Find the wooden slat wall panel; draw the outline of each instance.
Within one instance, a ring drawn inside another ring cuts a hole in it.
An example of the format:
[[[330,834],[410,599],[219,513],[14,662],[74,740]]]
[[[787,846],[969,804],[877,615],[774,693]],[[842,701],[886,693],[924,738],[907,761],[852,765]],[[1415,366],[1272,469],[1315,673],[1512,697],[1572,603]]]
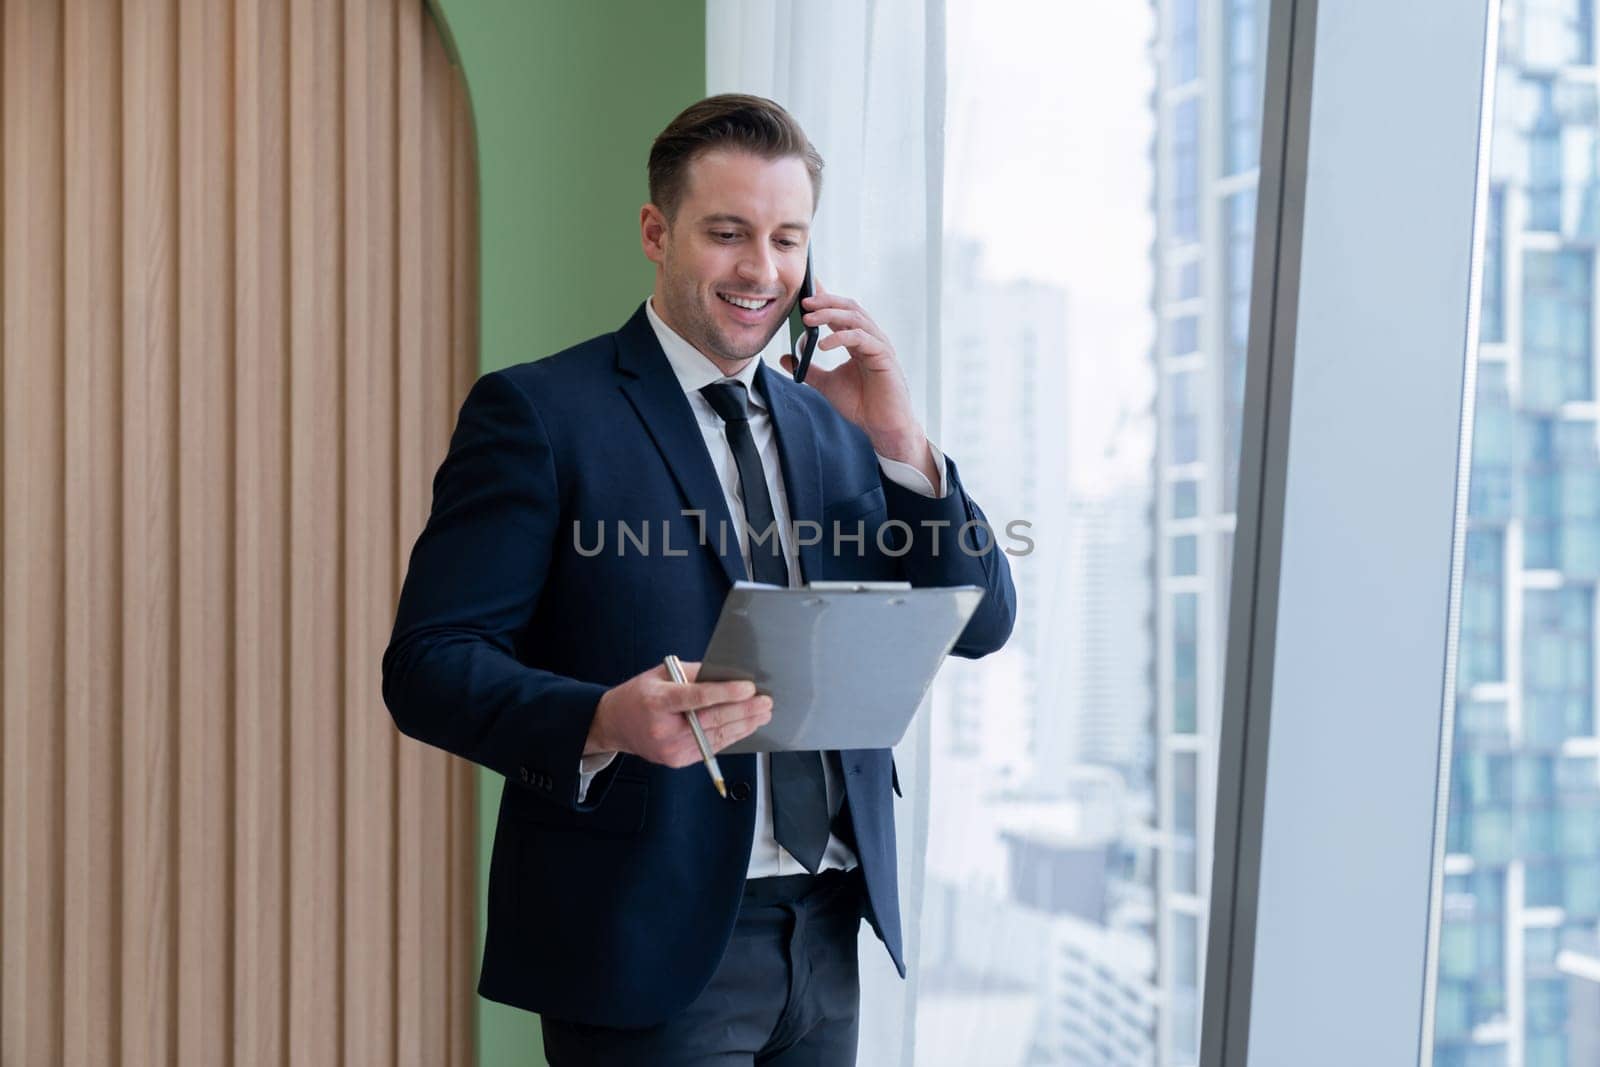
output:
[[[0,692],[5,706],[3,807],[3,884],[4,973],[28,976],[26,981],[7,980],[0,994],[0,1028],[18,1063],[61,1063],[63,888],[64,625],[63,430],[63,120],[61,11],[52,0],[4,3],[4,229],[5,281],[3,345],[4,484],[1,488],[4,617],[0,627]]]
[[[236,534],[235,599],[235,832],[233,977],[235,1002],[251,1008],[236,1012],[233,1045],[235,1063],[284,1063],[287,982],[286,747],[285,633],[287,534],[286,444],[288,435],[285,311],[287,272],[285,233],[288,193],[285,181],[287,116],[285,91],[286,21],[283,6],[275,0],[241,0],[235,11],[235,107],[236,181],[235,332]]]
[[[120,978],[122,1062],[134,1067],[171,1063],[176,1053],[176,725],[174,717],[178,556],[176,526],[176,223],[177,207],[175,107],[176,10],[172,2],[154,1],[122,10],[122,364],[122,597],[121,610],[123,759],[116,771],[121,778],[123,871],[120,883]],[[3,610],[10,619],[14,604],[8,595]],[[10,923],[0,933],[10,943]]]
[[[63,5],[66,200],[64,221],[65,387],[65,634],[66,740],[64,914],[63,947],[64,1016],[78,1024],[63,1028],[64,1063],[113,1061],[118,1047],[117,946],[119,938],[116,888],[121,877],[116,778],[103,770],[120,765],[120,738],[99,710],[116,705],[120,694],[120,546],[119,423],[120,419],[119,296],[121,255],[119,185],[120,154],[118,21],[89,0],[71,0]]]
[[[472,770],[397,735],[380,702],[378,668],[409,546],[426,518],[429,480],[477,367],[475,173],[466,93],[420,0],[4,0],[0,23],[0,725],[0,1063],[470,1063],[474,972]]]
[[[338,193],[339,160],[328,148],[330,120],[318,123],[319,112],[341,102],[330,53],[337,40],[326,40],[326,0],[293,0],[289,5],[289,323],[289,424],[296,429],[289,439],[289,734],[289,911],[290,955],[295,971],[289,990],[289,1049],[292,1063],[329,1063],[338,1059],[340,950],[339,849],[343,836],[338,814],[339,744],[336,719],[326,712],[338,703],[337,677],[339,497],[335,459],[340,449],[337,363],[328,359],[329,341],[340,341],[337,295],[318,282],[337,271],[338,240],[330,198]]]
[[[448,155],[452,161],[452,209],[450,262],[451,272],[451,322],[449,333],[454,350],[449,366],[454,378],[445,388],[449,395],[466,395],[478,371],[478,303],[476,235],[479,231],[472,127],[466,116],[472,114],[464,80],[451,81],[456,102],[450,109],[453,142]],[[451,805],[447,823],[451,836],[448,868],[461,874],[448,882],[447,914],[476,911],[475,879],[465,874],[477,866],[476,787],[474,770],[456,761],[448,764],[452,781],[447,791]],[[449,997],[451,1067],[472,1067],[471,1038],[476,1023],[474,999],[457,994]],[[476,987],[476,943],[470,939],[451,945],[445,989],[457,991]]]
[[[377,30],[375,13],[366,2],[345,5],[343,30],[344,114],[343,254],[348,262],[342,391],[344,406],[343,438],[347,491],[343,522],[343,597],[350,610],[342,654],[348,663],[372,663],[382,655],[385,604],[372,595],[375,589],[387,593],[389,562],[366,538],[378,515],[386,514],[382,494],[388,478],[382,456],[366,445],[390,438],[376,434],[379,404],[392,406],[393,400],[367,387],[383,377],[374,357],[372,290],[384,287],[384,265],[372,257],[371,234],[386,222],[370,213],[367,202],[376,172],[393,166],[377,166],[370,152],[369,100],[384,90],[373,86],[369,57]],[[393,1062],[393,1033],[385,1024],[393,993],[389,981],[373,982],[374,974],[392,975],[390,810],[348,803],[344,808],[345,870],[343,902],[349,951],[363,943],[376,949],[361,966],[344,968],[341,993],[344,1003],[343,1062],[351,1066]],[[392,778],[383,773],[394,757],[394,731],[379,717],[348,717],[344,721],[342,780],[351,796],[387,796]],[[373,706],[381,701],[373,671],[345,671],[342,678],[346,706]]]
[[[231,98],[228,6],[208,0],[180,0],[178,16],[178,524],[178,861],[177,876],[178,1062],[222,1063],[231,1044],[229,1032],[231,960],[217,948],[228,936],[232,771],[228,738],[233,718],[229,682],[233,641],[230,613],[233,497],[232,384],[232,258],[233,246],[231,125],[223,108]]]
[[[399,1046],[407,1051],[406,1064],[425,1064],[423,1031],[425,961],[422,951],[423,924],[415,920],[424,913],[423,858],[426,841],[421,830],[428,806],[423,799],[422,754],[414,745],[401,745],[397,769],[400,805],[396,847],[400,878],[397,897],[397,979],[400,1017]],[[397,410],[400,414],[395,441],[398,469],[398,511],[403,523],[418,520],[427,504],[424,492],[425,464],[418,445],[422,429],[415,415],[425,407],[419,367],[424,357],[421,315],[423,299],[420,227],[409,227],[399,231],[397,266]],[[396,26],[397,202],[400,215],[414,218],[421,208],[421,12],[401,9]],[[403,547],[396,554],[396,570],[403,570],[407,557]]]
[[[365,213],[362,246],[368,256],[364,342],[369,376],[367,389],[356,398],[366,401],[368,439],[386,444],[366,453],[366,506],[379,515],[396,515],[397,458],[394,447],[398,408],[395,377],[396,327],[396,231],[389,221],[395,214],[397,119],[394,95],[398,7],[389,0],[368,0],[364,7],[368,91],[358,100],[352,93],[350,121],[363,123],[366,157],[376,163],[368,168],[361,205]],[[369,809],[369,817],[349,832],[359,835],[368,867],[365,879],[347,881],[348,908],[360,910],[383,954],[370,963],[385,979],[380,982],[353,981],[346,989],[347,998],[370,996],[374,1010],[387,1013],[397,1000],[396,826],[399,808]],[[370,538],[347,549],[364,560],[364,599],[359,601],[373,631],[366,657],[378,654],[392,616],[396,548],[392,539]],[[363,788],[375,795],[397,795],[397,732],[380,720],[364,720],[365,738],[348,751],[348,760],[362,768]],[[351,1063],[394,1063],[399,1033],[387,1025],[373,1038],[347,1028],[345,1049]],[[361,675],[370,686],[377,686],[378,671]]]

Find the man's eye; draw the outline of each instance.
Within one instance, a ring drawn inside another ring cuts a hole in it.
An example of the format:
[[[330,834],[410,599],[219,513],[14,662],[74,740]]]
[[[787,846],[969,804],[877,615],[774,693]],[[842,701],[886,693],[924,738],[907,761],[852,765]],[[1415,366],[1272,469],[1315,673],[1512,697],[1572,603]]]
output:
[[[778,242],[784,249],[793,249],[799,247],[799,242],[793,240],[785,239]]]
[[[726,241],[735,239],[738,235],[734,232],[725,231],[721,232],[714,232],[713,235],[716,239]]]

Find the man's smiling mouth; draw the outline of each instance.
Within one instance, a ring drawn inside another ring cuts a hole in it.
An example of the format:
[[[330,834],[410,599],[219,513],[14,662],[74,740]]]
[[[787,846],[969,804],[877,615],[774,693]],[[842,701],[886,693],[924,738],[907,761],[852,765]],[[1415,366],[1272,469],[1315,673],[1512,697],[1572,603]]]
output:
[[[741,297],[736,297],[729,294],[718,292],[718,297],[726,302],[743,309],[751,311],[758,311],[764,309],[773,302],[775,298],[754,299]]]

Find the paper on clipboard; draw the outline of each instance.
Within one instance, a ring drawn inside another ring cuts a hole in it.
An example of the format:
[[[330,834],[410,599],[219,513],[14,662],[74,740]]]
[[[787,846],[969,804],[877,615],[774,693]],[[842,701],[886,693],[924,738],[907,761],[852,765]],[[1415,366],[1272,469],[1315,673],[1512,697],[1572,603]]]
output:
[[[740,582],[728,594],[698,673],[697,681],[751,680],[774,700],[772,720],[753,734],[723,750],[727,754],[820,749],[890,748],[901,740],[941,665],[984,595],[981,587],[912,588],[905,583],[816,582],[805,587],[787,588]]]

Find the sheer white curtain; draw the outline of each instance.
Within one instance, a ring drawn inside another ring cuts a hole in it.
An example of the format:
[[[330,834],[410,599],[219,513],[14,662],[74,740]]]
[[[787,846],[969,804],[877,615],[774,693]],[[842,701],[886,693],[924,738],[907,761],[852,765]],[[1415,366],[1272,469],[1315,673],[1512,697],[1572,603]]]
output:
[[[941,261],[944,79],[944,0],[707,0],[707,92],[749,92],[774,99],[794,114],[825,159],[824,184],[813,233],[814,271],[825,288],[856,298],[888,333],[904,366],[930,435],[938,442],[939,358],[939,277]],[[905,798],[897,804],[902,909],[910,977],[902,983],[870,930],[864,930],[862,948],[862,1016],[860,1064],[912,1064],[916,969],[927,824],[927,779],[930,715],[925,707],[896,755]],[[787,338],[782,330],[767,357],[774,366]],[[818,358],[820,366],[838,363],[829,351]]]

